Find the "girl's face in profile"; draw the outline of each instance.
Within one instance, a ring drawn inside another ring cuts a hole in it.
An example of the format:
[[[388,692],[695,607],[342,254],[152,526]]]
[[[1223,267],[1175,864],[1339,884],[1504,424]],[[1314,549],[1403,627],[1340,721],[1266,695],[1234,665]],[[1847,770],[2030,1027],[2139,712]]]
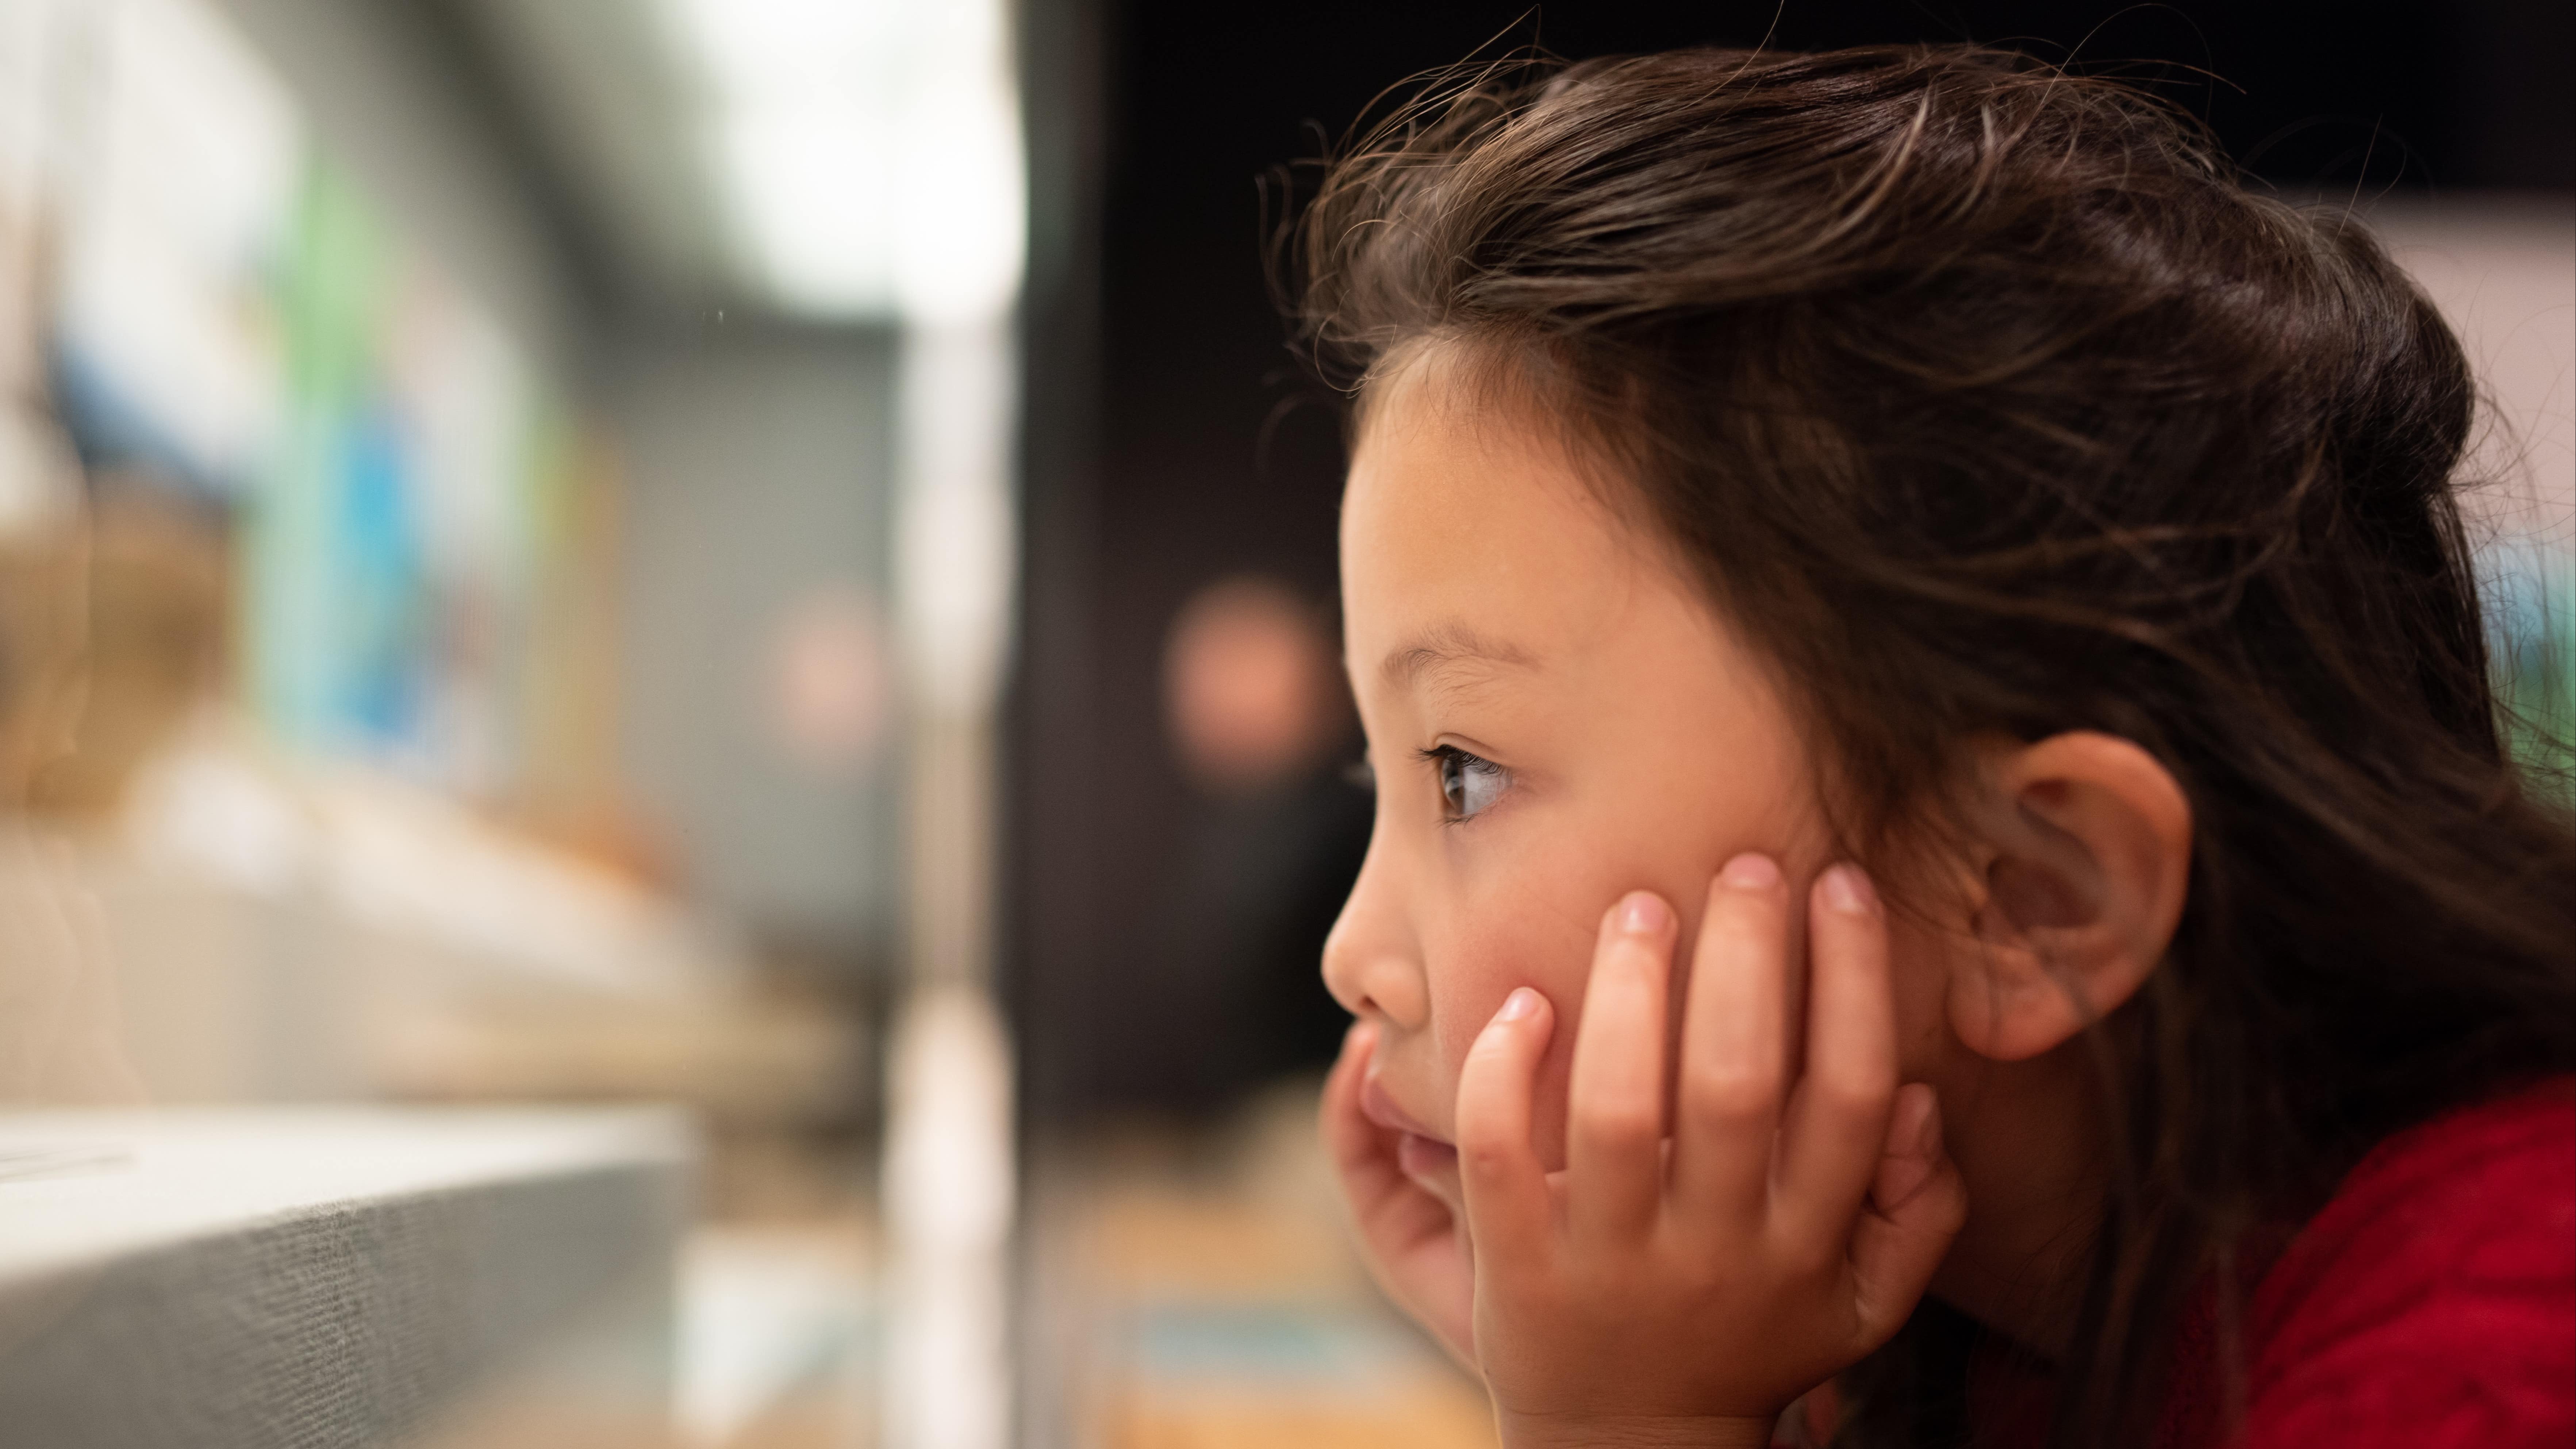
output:
[[[1685,962],[1711,876],[1739,851],[1773,854],[1799,892],[1828,861],[1828,840],[1799,733],[1762,665],[1710,609],[1656,539],[1615,515],[1561,444],[1514,407],[1448,381],[1436,349],[1380,382],[1351,469],[1340,526],[1347,660],[1376,782],[1378,814],[1366,863],[1325,950],[1325,978],[1342,1005],[1380,1024],[1365,1103],[1381,1123],[1410,1133],[1399,1152],[1407,1173],[1459,1210],[1453,1142],[1456,1083],[1469,1044],[1514,988],[1533,985],[1563,1014],[1540,1078],[1537,1119],[1544,1160],[1562,1167],[1566,1076],[1586,976],[1602,914],[1628,890],[1654,889],[1679,911]],[[1919,1024],[1927,1012],[1900,1000],[1900,1021]]]

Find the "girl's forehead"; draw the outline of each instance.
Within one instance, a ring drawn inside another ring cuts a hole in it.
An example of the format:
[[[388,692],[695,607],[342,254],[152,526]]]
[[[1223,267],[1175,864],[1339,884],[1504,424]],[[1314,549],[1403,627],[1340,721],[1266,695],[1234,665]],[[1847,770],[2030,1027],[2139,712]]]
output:
[[[1538,432],[1492,410],[1463,411],[1417,388],[1384,399],[1356,453],[1344,504],[1342,541],[1347,575],[1366,590],[1399,596],[1463,589],[1567,584],[1606,550],[1601,510],[1588,504],[1579,480]]]
[[[1341,520],[1346,625],[1355,683],[1363,671],[1399,672],[1402,658],[1464,653],[1537,665],[1596,644],[1628,621],[1642,604],[1696,601],[1662,554],[1616,515],[1549,427],[1498,398],[1469,398],[1416,384],[1379,398],[1355,453]]]

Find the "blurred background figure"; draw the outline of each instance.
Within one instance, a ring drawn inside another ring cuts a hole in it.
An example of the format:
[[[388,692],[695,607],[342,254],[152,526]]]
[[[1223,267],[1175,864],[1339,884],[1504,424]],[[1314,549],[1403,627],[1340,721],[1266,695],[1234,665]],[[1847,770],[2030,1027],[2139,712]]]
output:
[[[1163,977],[1152,995],[1172,1025],[1164,1038],[1186,1051],[1181,1101],[1202,1111],[1219,1109],[1247,1091],[1291,1072],[1328,1066],[1348,1019],[1322,988],[1315,963],[1366,849],[1372,803],[1357,770],[1358,734],[1327,609],[1276,580],[1246,573],[1207,584],[1190,596],[1171,623],[1164,652],[1163,687],[1171,744],[1196,796],[1178,872],[1167,887]]]
[[[1236,798],[1267,793],[1313,768],[1330,747],[1347,742],[1353,728],[1340,680],[1339,651],[1323,626],[1321,609],[1275,581],[1248,575],[1221,579],[1194,593],[1171,623],[1163,662],[1168,724],[1176,751],[1193,784],[1213,798]]]

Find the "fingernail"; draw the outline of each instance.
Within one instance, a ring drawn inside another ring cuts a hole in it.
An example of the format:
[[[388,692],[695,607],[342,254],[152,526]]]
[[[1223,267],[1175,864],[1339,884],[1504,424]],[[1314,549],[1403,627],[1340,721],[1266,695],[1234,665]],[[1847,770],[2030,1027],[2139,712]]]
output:
[[[1927,1086],[1923,1092],[1924,1103],[1922,1121],[1918,1129],[1918,1142],[1921,1155],[1928,1161],[1937,1161],[1943,1152],[1943,1128],[1937,1092]]]
[[[1737,855],[1727,863],[1721,873],[1721,880],[1731,888],[1743,890],[1766,890],[1774,887],[1780,882],[1780,873],[1776,864],[1766,855],[1755,851]]]
[[[1536,991],[1528,987],[1520,987],[1511,992],[1493,1019],[1498,1023],[1522,1020],[1533,1015],[1538,1008],[1540,997]]]
[[[1641,891],[1629,894],[1623,901],[1619,919],[1620,929],[1627,934],[1648,935],[1660,933],[1670,923],[1671,913],[1664,901],[1654,893]]]
[[[1855,865],[1846,863],[1833,866],[1825,872],[1820,882],[1821,893],[1828,908],[1847,915],[1863,915],[1875,907],[1876,895],[1865,874]]]

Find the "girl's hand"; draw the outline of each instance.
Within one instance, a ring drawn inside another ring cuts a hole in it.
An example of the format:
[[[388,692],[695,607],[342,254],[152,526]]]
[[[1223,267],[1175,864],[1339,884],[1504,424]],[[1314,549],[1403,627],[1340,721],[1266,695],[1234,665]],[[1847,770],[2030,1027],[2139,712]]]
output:
[[[1803,1073],[1791,1081],[1789,892],[1770,859],[1750,854],[1731,861],[1712,886],[1689,977],[1677,1085],[1667,1106],[1667,1007],[1676,918],[1662,898],[1639,891],[1605,916],[1571,1065],[1566,1170],[1552,1183],[1531,1144],[1533,1082],[1553,1026],[1551,1005],[1528,987],[1515,992],[1470,1049],[1456,1117],[1476,1277],[1474,1344],[1508,1445],[1768,1445],[1775,1418],[1797,1397],[1887,1341],[1912,1310],[1965,1216],[1964,1185],[1943,1151],[1932,1089],[1900,1084],[1884,922],[1876,895],[1857,867],[1838,865],[1819,878],[1808,903],[1811,949]]]
[[[1322,1135],[1354,1214],[1370,1270],[1388,1296],[1428,1329],[1463,1366],[1474,1368],[1471,1309],[1474,1282],[1470,1254],[1450,1208],[1402,1173],[1396,1155],[1397,1134],[1366,1117],[1359,1104],[1377,1028],[1365,1021],[1353,1024],[1323,1093]]]

